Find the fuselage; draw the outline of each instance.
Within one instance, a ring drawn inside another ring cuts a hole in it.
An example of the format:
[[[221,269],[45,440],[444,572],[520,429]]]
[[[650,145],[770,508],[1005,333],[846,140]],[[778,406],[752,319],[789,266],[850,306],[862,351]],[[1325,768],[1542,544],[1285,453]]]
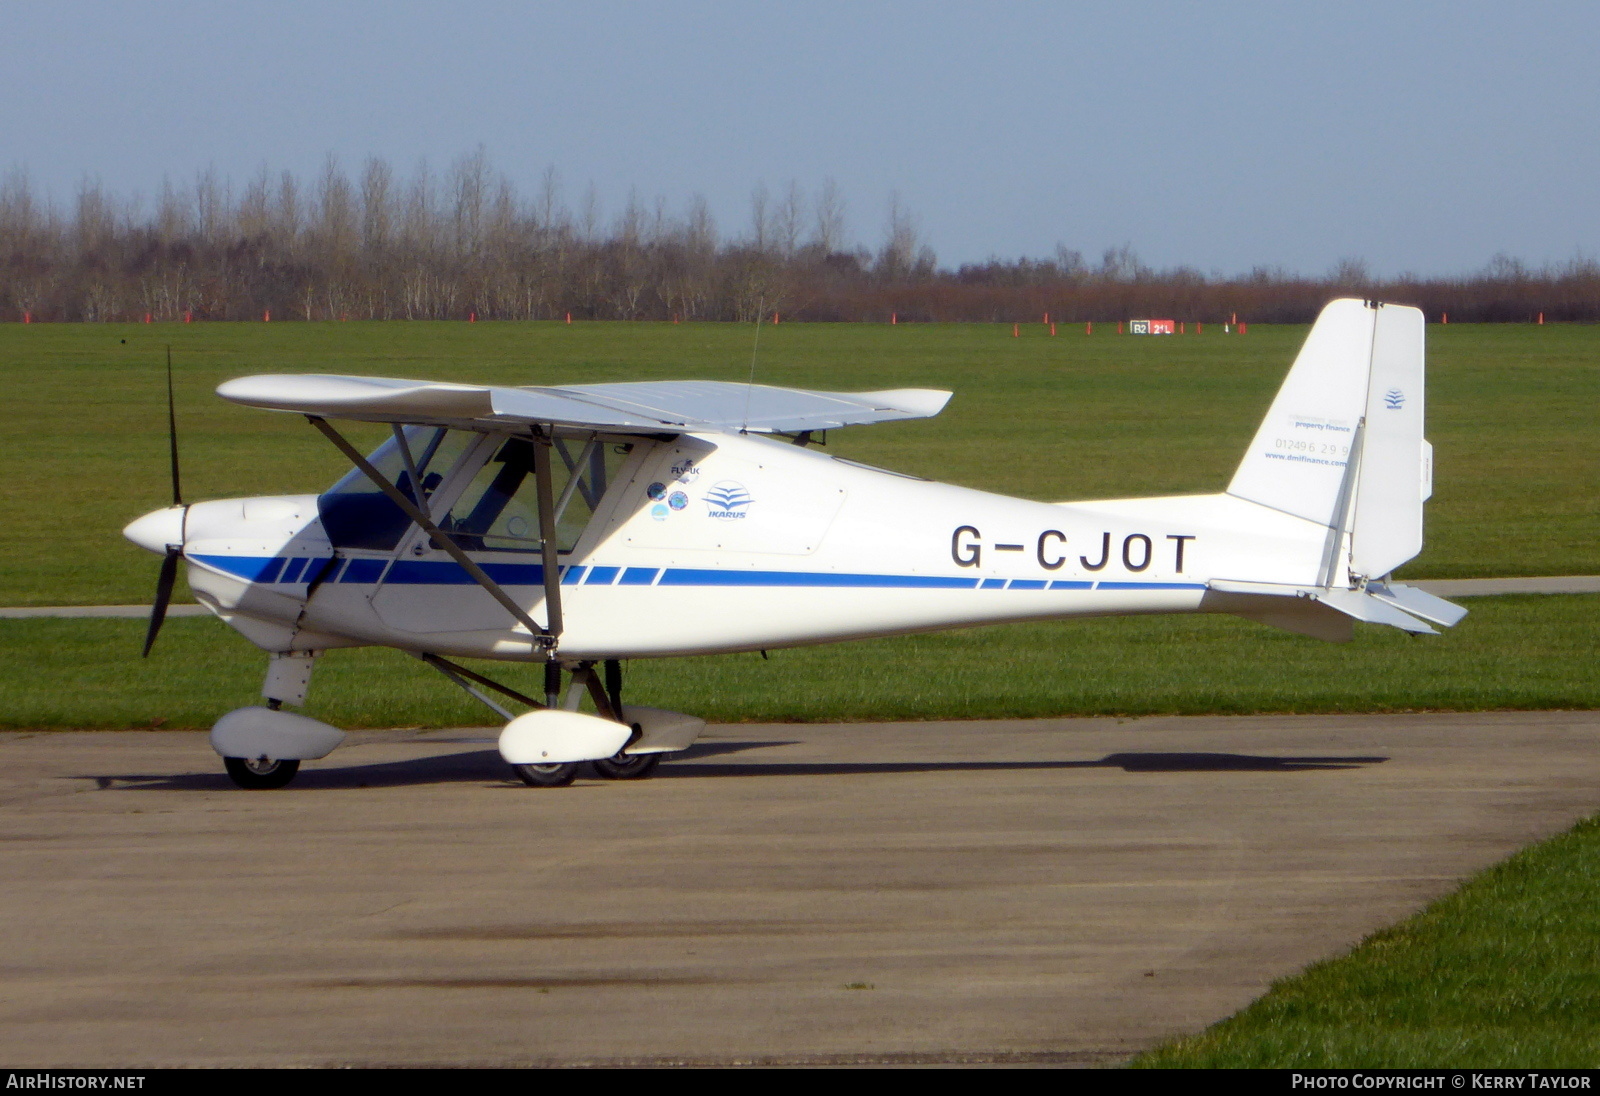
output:
[[[631,439],[577,538],[561,555],[562,659],[628,658],[766,649],[1001,622],[1112,614],[1204,611],[1211,579],[1314,583],[1327,550],[1327,526],[1223,494],[1058,504],[1019,499],[897,474],[770,438],[717,433],[658,441]],[[261,647],[276,652],[369,644],[458,656],[532,660],[544,658],[527,630],[414,524],[391,546],[363,547],[327,530],[328,496],[224,499],[190,506],[180,535],[191,586],[199,600]],[[536,620],[544,621],[543,573],[537,554],[485,536],[469,555]],[[129,537],[156,550],[173,535],[156,514],[130,526]],[[470,479],[473,467],[456,468],[429,501],[442,513]]]

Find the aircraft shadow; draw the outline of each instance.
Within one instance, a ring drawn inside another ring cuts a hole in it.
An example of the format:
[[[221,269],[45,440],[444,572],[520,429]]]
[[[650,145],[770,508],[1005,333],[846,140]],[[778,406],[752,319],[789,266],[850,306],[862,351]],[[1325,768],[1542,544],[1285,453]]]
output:
[[[1119,768],[1126,772],[1218,772],[1225,771],[1280,772],[1351,769],[1388,761],[1385,756],[1279,757],[1221,753],[1147,753],[1127,752],[1111,754],[1099,760],[1041,761],[860,762],[706,764],[687,759],[661,767],[658,776],[709,777],[835,775],[934,772],[963,772]]]
[[[326,789],[460,783],[511,782],[509,769],[493,747],[383,763],[336,766],[323,766],[313,761],[303,768],[290,787],[296,789]],[[176,774],[104,774],[79,776],[96,783],[101,790],[114,787],[141,790],[220,790],[234,787],[218,760],[216,772]],[[755,741],[747,742],[714,742],[695,745],[677,756],[681,759],[708,757],[794,743],[779,741]]]
[[[1287,772],[1353,769],[1388,761],[1386,756],[1272,756],[1202,752],[1118,752],[1096,760],[846,762],[732,762],[709,760],[731,754],[797,743],[764,741],[698,743],[658,769],[657,777],[686,778],[870,775],[939,772],[977,772],[1119,768],[1128,773]],[[303,769],[291,788],[306,790],[464,783],[510,783],[506,766],[495,749],[480,749],[393,762]],[[233,787],[220,766],[217,772],[170,775],[134,774],[83,776],[103,789],[115,787],[139,790],[219,790]]]

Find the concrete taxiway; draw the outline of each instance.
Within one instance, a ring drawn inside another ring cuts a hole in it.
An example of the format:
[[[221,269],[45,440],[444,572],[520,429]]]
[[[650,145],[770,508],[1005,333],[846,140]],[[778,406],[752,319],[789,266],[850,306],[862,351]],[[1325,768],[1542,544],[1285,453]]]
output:
[[[534,790],[509,781],[487,731],[361,733],[282,792],[234,790],[200,733],[0,734],[0,917],[6,944],[0,988],[0,1060],[32,1066],[946,1061],[1105,1064],[1228,1015],[1283,977],[1416,910],[1473,872],[1600,809],[1600,712],[1049,720],[927,724],[720,727],[650,781]]]

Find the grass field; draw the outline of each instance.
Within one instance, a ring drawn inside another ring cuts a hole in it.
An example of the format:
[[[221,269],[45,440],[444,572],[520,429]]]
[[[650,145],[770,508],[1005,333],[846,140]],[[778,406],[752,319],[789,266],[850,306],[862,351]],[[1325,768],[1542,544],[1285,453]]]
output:
[[[1593,673],[1593,653],[1600,644],[1600,595],[1477,597],[1470,616],[1447,637],[1411,637],[1391,629],[1362,625],[1350,645],[1327,644],[1226,617],[1123,618],[1007,626],[774,652],[769,662],[754,654],[631,662],[625,688],[635,702],[695,713],[716,721],[821,721],[1221,713],[1592,708],[1600,705],[1600,682]],[[170,620],[150,661],[138,658],[142,621],[29,620],[0,622],[0,727],[208,727],[222,711],[258,701],[264,656],[210,617]],[[329,651],[317,669],[306,712],[341,727],[442,726],[493,723],[493,717],[424,665],[392,650]],[[529,692],[539,691],[536,669],[487,662],[480,668]]]
[[[174,347],[188,498],[319,491],[344,471],[342,459],[297,417],[227,406],[211,393],[222,379],[258,371],[333,371],[514,384],[692,377],[743,381],[749,374],[752,329],[725,324],[394,323],[0,326],[0,367],[8,382],[8,410],[0,424],[9,464],[8,497],[19,515],[0,530],[0,605],[131,603],[149,598],[156,562],[119,537],[126,521],[167,501],[162,356],[166,344]],[[1120,337],[1065,329],[1053,339],[1036,325],[1012,339],[1009,325],[784,325],[762,330],[759,381],[839,390],[934,385],[957,393],[948,410],[934,421],[848,429],[829,438],[831,450],[877,464],[1009,494],[1056,500],[1221,490],[1305,335],[1304,327],[1252,327],[1248,336]],[[1417,578],[1600,572],[1600,465],[1592,417],[1600,398],[1600,327],[1430,326],[1430,429],[1438,465],[1426,550],[1403,572]]]
[[[1198,1035],[1173,1042],[1135,1060],[1134,1066],[1164,1068],[1600,1068],[1600,907],[1594,899],[1600,880],[1600,819],[1590,819],[1568,833],[1525,850],[1470,880],[1462,889],[1401,924],[1374,934],[1348,955],[1321,963],[1278,984],[1246,1009]]]

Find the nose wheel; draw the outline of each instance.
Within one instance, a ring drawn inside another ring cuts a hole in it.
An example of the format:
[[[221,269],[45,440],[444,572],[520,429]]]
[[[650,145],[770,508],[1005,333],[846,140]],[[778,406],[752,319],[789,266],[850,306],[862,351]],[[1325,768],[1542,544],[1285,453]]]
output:
[[[238,787],[253,790],[266,790],[282,788],[292,781],[298,772],[300,762],[296,760],[277,760],[265,758],[253,759],[233,757],[226,757],[224,761],[227,773]]]

